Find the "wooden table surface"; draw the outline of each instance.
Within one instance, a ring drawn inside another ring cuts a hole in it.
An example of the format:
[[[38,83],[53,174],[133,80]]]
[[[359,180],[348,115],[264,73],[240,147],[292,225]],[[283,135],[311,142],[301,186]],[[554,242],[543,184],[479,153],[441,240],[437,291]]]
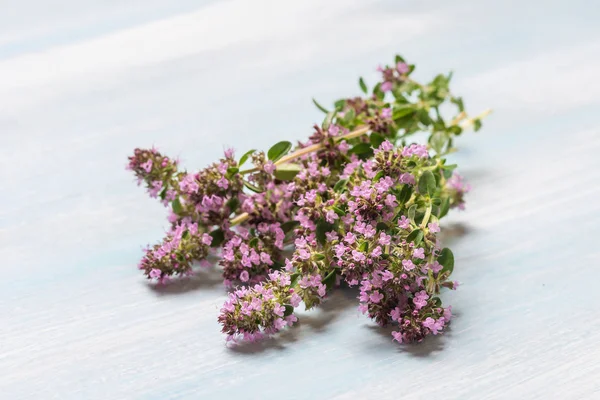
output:
[[[0,399],[394,399],[600,399],[600,247],[600,160],[600,76],[600,7],[592,0],[414,1],[317,0],[287,1],[146,1],[4,0],[0,17],[0,269]],[[455,276],[463,286],[443,297],[457,315],[448,334],[414,346],[396,346],[388,333],[357,312],[355,292],[338,292],[318,311],[301,314],[301,325],[261,344],[228,349],[215,318],[226,295],[216,271],[158,290],[151,288],[135,268],[143,245],[160,239],[165,228],[164,209],[146,196],[123,166],[135,146],[157,145],[164,153],[181,157],[186,168],[202,168],[230,144],[240,150],[266,148],[277,140],[305,138],[321,115],[309,101],[313,96],[323,102],[358,93],[357,76],[374,82],[376,64],[390,60],[397,51],[418,65],[417,79],[426,79],[441,71],[455,70],[454,91],[463,95],[473,114],[491,106],[495,110],[480,133],[462,136],[454,160],[473,187],[465,212],[455,212],[444,227],[456,258]]]

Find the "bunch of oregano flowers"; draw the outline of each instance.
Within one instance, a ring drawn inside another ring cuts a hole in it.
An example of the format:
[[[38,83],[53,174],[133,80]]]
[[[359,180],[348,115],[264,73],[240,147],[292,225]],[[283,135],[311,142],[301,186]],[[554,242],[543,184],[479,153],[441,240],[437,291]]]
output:
[[[426,335],[442,333],[452,318],[451,306],[443,306],[438,296],[442,288],[456,289],[458,283],[449,280],[455,264],[453,253],[439,242],[440,222],[453,208],[464,209],[464,195],[471,189],[455,171],[457,166],[446,162],[445,155],[455,151],[454,142],[470,125],[477,131],[486,112],[474,118],[467,117],[462,98],[453,95],[449,89],[450,75],[438,75],[430,82],[420,83],[410,78],[415,68],[397,55],[393,64],[378,68],[382,78],[371,90],[361,77],[358,84],[365,96],[340,99],[329,109],[312,100],[325,115],[323,122],[314,126],[309,139],[294,146],[288,140],[277,143],[266,152],[250,150],[237,159],[229,148],[220,160],[196,172],[180,170],[178,163],[154,149],[135,149],[127,165],[151,196],[160,200],[169,210],[170,229],[162,241],[146,249],[139,267],[148,278],[166,284],[171,277],[193,274],[196,265],[209,266],[206,257],[211,254],[219,256],[225,286],[231,290],[218,318],[228,340],[255,340],[293,325],[298,319],[294,312],[302,302],[307,310],[317,307],[339,286],[359,287],[359,309],[380,325],[394,324],[393,339],[399,342],[421,341]],[[426,143],[416,143],[413,138],[419,131],[428,134]],[[293,248],[291,255],[284,255],[287,248]]]

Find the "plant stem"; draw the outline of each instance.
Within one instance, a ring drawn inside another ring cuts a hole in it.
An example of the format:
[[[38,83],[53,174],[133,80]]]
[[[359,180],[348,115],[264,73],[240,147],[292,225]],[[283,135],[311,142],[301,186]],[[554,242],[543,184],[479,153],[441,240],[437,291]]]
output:
[[[483,112],[476,116],[472,118],[470,118],[461,123],[460,126],[464,129],[469,127],[474,124],[475,120],[479,120],[491,114],[492,110],[493,109],[487,109],[483,111]]]
[[[325,146],[321,143],[317,143],[300,149],[294,152],[283,157],[274,163],[276,165],[280,165],[302,156],[306,154],[309,154],[319,150]],[[344,135],[335,138],[336,141],[355,138],[366,134],[369,130],[369,126],[362,126]],[[257,168],[253,168],[241,171],[240,170],[240,174],[245,174],[257,171]]]

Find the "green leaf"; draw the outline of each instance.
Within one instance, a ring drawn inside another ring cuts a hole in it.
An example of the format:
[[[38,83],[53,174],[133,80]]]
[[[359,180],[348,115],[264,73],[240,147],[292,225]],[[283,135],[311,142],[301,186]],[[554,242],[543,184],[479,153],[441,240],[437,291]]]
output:
[[[426,195],[432,196],[435,191],[436,187],[436,183],[435,178],[432,172],[428,170],[424,171],[419,180],[418,185],[419,193],[423,195],[428,194]]]
[[[409,242],[414,242],[415,246],[419,245],[421,242],[424,236],[423,232],[419,229],[415,229],[408,235],[406,240]]]
[[[436,131],[431,136],[429,141],[432,147],[436,152],[437,153],[442,153],[444,147],[447,143],[448,139],[445,132],[441,131]]]
[[[300,273],[294,273],[290,275],[290,287],[295,287],[299,279],[300,275]]]
[[[258,237],[255,237],[251,239],[248,244],[249,247],[256,247],[257,243],[258,245],[258,239],[259,241]]]
[[[359,251],[367,253],[369,247],[369,243],[367,241],[363,241],[359,246],[358,249]]]
[[[238,198],[236,197],[232,197],[227,203],[227,205],[231,213],[234,213],[237,209],[238,208],[240,203]]]
[[[321,105],[313,98],[312,100],[315,106],[320,110],[325,113],[328,113],[329,111]]]
[[[457,105],[459,112],[464,112],[465,109],[463,99],[460,97],[454,97],[450,100],[453,104]]]
[[[301,166],[297,164],[285,163],[287,164],[282,164],[277,166],[274,174],[277,179],[285,181],[290,181],[294,179],[301,169]]]
[[[338,193],[344,191],[347,185],[348,180],[346,179],[341,179],[343,180],[339,180],[334,186],[333,190]]]
[[[407,216],[410,220],[415,221],[415,217],[417,208],[417,204],[413,204],[409,209],[407,214],[408,214]]]
[[[333,225],[328,223],[323,220],[321,220],[317,223],[316,228],[316,238],[318,242],[322,245],[325,245],[326,241],[326,237],[325,233],[330,231],[333,229]]]
[[[408,104],[393,108],[392,117],[395,121],[396,120],[406,116],[414,113],[415,112],[415,108],[414,104]]]
[[[286,234],[294,229],[295,229],[295,227],[299,225],[299,222],[295,221],[289,221],[282,224],[281,223],[281,228],[283,231]]]
[[[211,247],[218,247],[221,245],[225,238],[224,232],[220,229],[216,229],[210,233],[210,235],[213,239],[211,245]]]
[[[431,117],[429,115],[428,111],[422,109],[417,112],[417,116],[419,120],[423,125],[428,126],[432,123]]]
[[[474,127],[474,131],[476,132],[480,130],[482,126],[482,123],[480,119],[476,119],[473,121]]]
[[[360,77],[359,82],[360,87],[362,91],[366,94],[368,94],[368,90],[367,86],[364,81],[362,77]]]
[[[165,200],[167,189],[167,187],[166,187],[160,192],[159,197],[163,200]]]
[[[292,314],[294,310],[294,308],[293,306],[288,304],[284,304],[285,309],[284,313],[284,317],[286,317]]]
[[[322,129],[326,132],[329,128],[336,114],[336,111],[332,111],[328,113],[327,113],[322,124]]]
[[[178,215],[181,215],[183,212],[183,207],[179,199],[179,196],[172,201],[172,208],[174,213]]]
[[[332,206],[332,210],[338,215],[343,217],[344,216],[347,214],[341,209],[335,206]]]
[[[351,108],[345,112],[343,119],[343,123],[346,125],[348,125],[352,123],[356,117],[355,112],[353,108]]]
[[[442,218],[443,217],[448,213],[450,206],[450,199],[447,197],[443,199],[439,210],[438,218]]]
[[[242,166],[248,159],[256,150],[254,149],[247,151],[240,159],[238,163],[238,166]]]
[[[396,55],[395,58],[395,63],[398,64],[400,62],[406,63],[405,62],[404,58],[399,55]]]
[[[454,265],[454,257],[452,251],[448,248],[444,248],[440,253],[437,260],[443,267],[441,271],[441,273],[448,271],[450,273],[454,272],[453,271]]]
[[[228,178],[229,179],[239,172],[239,168],[235,167],[230,167],[227,169],[226,178]]]
[[[387,139],[381,135],[377,133],[373,132],[370,136],[370,142],[373,148],[374,149],[379,148],[379,146]]]
[[[374,153],[369,143],[359,143],[349,150],[350,155],[351,154],[355,154],[360,157],[358,158],[364,159],[372,157]]]
[[[321,253],[318,253],[314,255],[313,258],[314,261],[321,261],[325,259],[326,257],[325,255]]]
[[[262,191],[261,189],[254,185],[244,180],[244,186],[251,190],[257,193],[261,193]]]
[[[433,303],[435,307],[441,307],[442,303],[440,298],[436,297],[435,296],[432,300]]]
[[[373,90],[373,94],[375,95],[377,99],[381,100],[385,97],[385,93],[381,90],[381,82],[380,82],[378,83],[377,83]]]
[[[286,267],[285,266],[282,262],[278,261],[274,261],[272,265],[269,267],[272,269],[281,271],[282,270]]]
[[[292,143],[288,141],[281,141],[272,146],[268,151],[267,155],[269,160],[275,162],[289,152],[292,147]]]
[[[387,224],[383,222],[379,222],[376,227],[376,230],[379,231],[387,231],[389,228],[388,224]]]
[[[340,99],[335,102],[334,105],[337,110],[342,110],[344,107],[346,103],[346,100],[344,99]]]
[[[373,182],[377,182],[384,176],[385,172],[383,171],[379,171],[374,177],[372,180]]]
[[[328,290],[332,289],[335,283],[336,273],[337,272],[335,268],[330,272],[329,272],[325,278],[323,280],[322,278],[322,283],[325,284]]]
[[[397,198],[398,199],[398,203],[401,205],[405,204],[410,198],[412,194],[412,190],[413,190],[411,185],[405,184]]]

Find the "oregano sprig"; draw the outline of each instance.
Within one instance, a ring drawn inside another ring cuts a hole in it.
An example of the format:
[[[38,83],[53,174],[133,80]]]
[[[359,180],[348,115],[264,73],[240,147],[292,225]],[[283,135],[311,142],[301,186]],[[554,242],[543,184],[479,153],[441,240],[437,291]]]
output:
[[[370,89],[364,79],[359,78],[359,86],[364,95],[336,100],[331,109],[312,100],[325,115],[305,142],[279,141],[266,152],[249,149],[237,161],[232,150],[227,150],[223,158],[198,172],[180,171],[177,164],[155,150],[136,149],[128,165],[151,195],[170,207],[171,228],[162,242],[148,249],[140,265],[147,277],[164,283],[172,276],[193,274],[193,262],[203,262],[211,251],[220,255],[225,285],[235,288],[221,310],[219,321],[228,337],[252,340],[275,333],[296,321],[295,309],[302,303],[309,309],[319,306],[339,284],[360,287],[359,308],[380,325],[396,324],[393,338],[399,342],[420,341],[427,335],[441,333],[451,320],[451,306],[443,307],[439,295],[441,288],[456,289],[457,283],[449,280],[455,264],[453,253],[439,243],[440,221],[453,208],[464,208],[464,194],[471,189],[444,157],[455,150],[454,140],[471,126],[477,131],[489,110],[471,118],[466,112],[463,100],[449,90],[451,75],[438,75],[426,83],[415,82],[411,76],[415,68],[397,55],[392,65],[378,67],[382,79]],[[426,145],[410,142],[416,132],[427,132]],[[293,254],[286,258],[283,251],[286,245],[294,245]],[[454,114],[443,116],[448,107],[453,106]]]

